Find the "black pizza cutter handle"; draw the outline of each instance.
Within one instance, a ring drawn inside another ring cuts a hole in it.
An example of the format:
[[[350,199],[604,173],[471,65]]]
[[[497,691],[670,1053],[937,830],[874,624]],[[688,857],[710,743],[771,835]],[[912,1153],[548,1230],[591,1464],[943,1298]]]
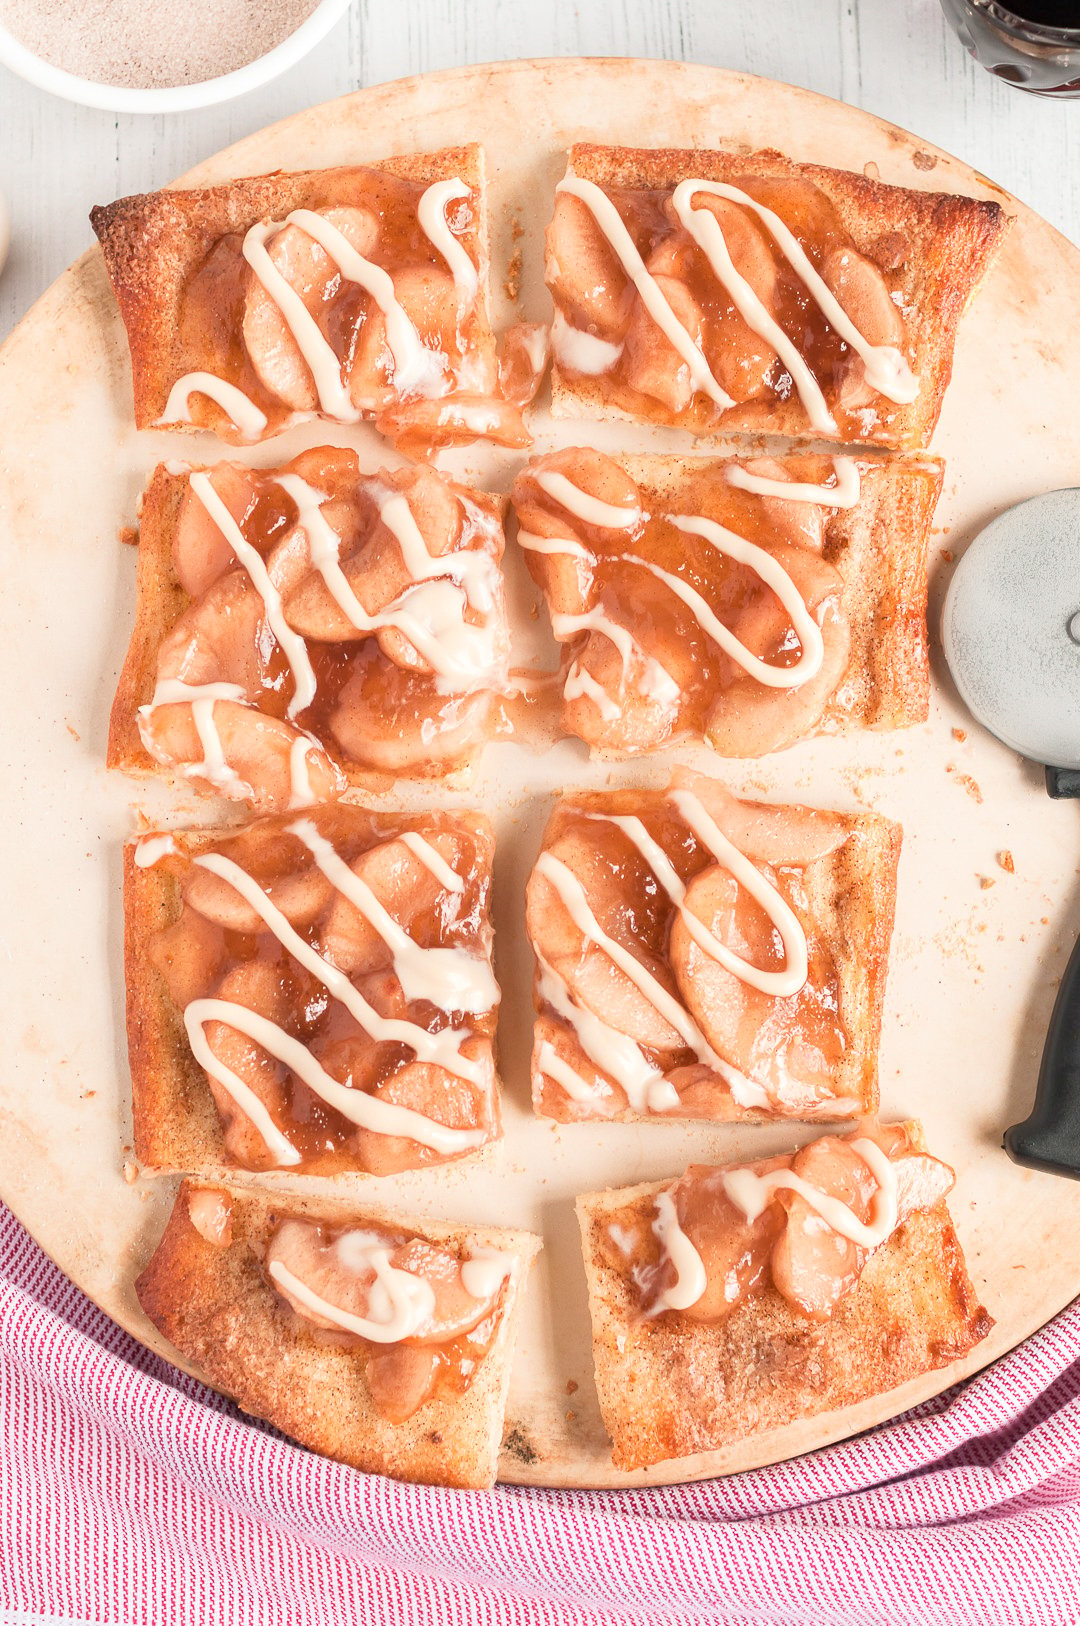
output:
[[[1080,1178],[1080,939],[1070,957],[1054,1005],[1041,1062],[1033,1110],[1027,1119],[1005,1131],[1003,1146],[1012,1161],[1048,1172]],[[1056,798],[1080,798],[1080,770],[1046,768],[1047,793]]]

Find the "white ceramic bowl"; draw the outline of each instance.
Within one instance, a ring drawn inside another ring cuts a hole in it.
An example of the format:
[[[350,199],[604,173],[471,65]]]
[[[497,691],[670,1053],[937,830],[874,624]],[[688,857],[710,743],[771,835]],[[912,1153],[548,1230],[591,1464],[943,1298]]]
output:
[[[270,51],[232,72],[194,84],[156,88],[131,88],[105,84],[76,76],[39,58],[0,25],[0,63],[39,88],[70,101],[103,110],[152,114],[196,109],[238,96],[265,84],[296,63],[323,38],[347,10],[352,0],[320,0],[302,24]]]

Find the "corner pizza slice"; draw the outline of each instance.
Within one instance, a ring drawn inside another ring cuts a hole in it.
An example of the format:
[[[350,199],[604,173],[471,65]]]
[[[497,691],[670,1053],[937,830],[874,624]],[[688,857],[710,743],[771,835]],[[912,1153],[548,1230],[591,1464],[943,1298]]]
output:
[[[314,1198],[185,1180],[160,1243],[135,1285],[139,1301],[152,1322],[201,1373],[243,1407],[309,1448],[365,1471],[447,1486],[484,1489],[495,1482],[516,1322],[528,1272],[541,1243],[527,1233],[430,1222]]]
[[[553,410],[558,416],[623,418],[681,426],[700,434],[740,431],[918,448],[929,443],[951,373],[957,323],[993,259],[1009,221],[996,202],[901,188],[843,170],[793,162],[775,151],[649,150],[581,144],[572,147],[547,235],[547,280],[555,302]]]
[[[733,1167],[691,1166],[679,1179],[579,1197],[578,1206],[589,1286],[597,1386],[617,1468],[632,1469],[730,1447],[800,1419],[850,1406],[955,1362],[988,1335],[994,1323],[978,1300],[944,1199],[955,1183],[952,1168],[929,1154],[918,1123],[879,1125],[869,1120],[844,1139],[827,1135],[792,1153]]]
[[[494,1041],[499,991],[491,965],[490,893],[494,835],[482,815],[445,812],[408,816],[331,804],[259,821],[238,830],[187,831],[145,836],[125,851],[125,969],[136,1154],[146,1167],[200,1172],[290,1170],[308,1175],[387,1174],[471,1155],[501,1135]]]
[[[404,448],[417,452],[482,436],[512,447],[529,443],[520,412],[539,384],[546,362],[546,336],[537,326],[512,328],[499,361],[489,310],[489,261],[483,149],[469,145],[430,154],[404,156],[377,165],[250,177],[215,186],[131,196],[91,212],[128,335],[138,428],[211,428],[230,441],[259,441],[298,419],[317,417],[348,425],[366,419]]]
[[[568,795],[555,806],[527,890],[527,929],[536,957],[533,1099],[537,1113],[563,1121],[602,1119],[703,1120],[852,1119],[877,1109],[878,1047],[895,903],[901,827],[873,813],[847,814],[739,801],[715,780],[680,768],[667,790]]]

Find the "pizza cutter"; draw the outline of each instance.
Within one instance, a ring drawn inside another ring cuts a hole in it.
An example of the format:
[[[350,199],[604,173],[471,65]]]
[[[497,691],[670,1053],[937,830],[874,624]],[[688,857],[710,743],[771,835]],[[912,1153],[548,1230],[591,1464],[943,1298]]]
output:
[[[1044,766],[1047,793],[1054,798],[1080,797],[1080,488],[1048,492],[1006,510],[979,533],[960,560],[947,593],[941,622],[944,650],[956,687],[974,717],[1006,745]],[[1003,1147],[1016,1163],[1080,1179],[1080,945],[1077,941],[1062,979],[1048,1030],[1031,1115],[1004,1132]]]

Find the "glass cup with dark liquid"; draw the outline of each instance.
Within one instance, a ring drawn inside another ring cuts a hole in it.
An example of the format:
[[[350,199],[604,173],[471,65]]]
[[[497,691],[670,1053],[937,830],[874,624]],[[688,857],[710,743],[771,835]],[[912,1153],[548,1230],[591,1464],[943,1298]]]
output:
[[[1080,97],[1080,0],[983,0],[941,0],[945,14],[970,54],[994,75],[1030,93],[1066,97]]]

